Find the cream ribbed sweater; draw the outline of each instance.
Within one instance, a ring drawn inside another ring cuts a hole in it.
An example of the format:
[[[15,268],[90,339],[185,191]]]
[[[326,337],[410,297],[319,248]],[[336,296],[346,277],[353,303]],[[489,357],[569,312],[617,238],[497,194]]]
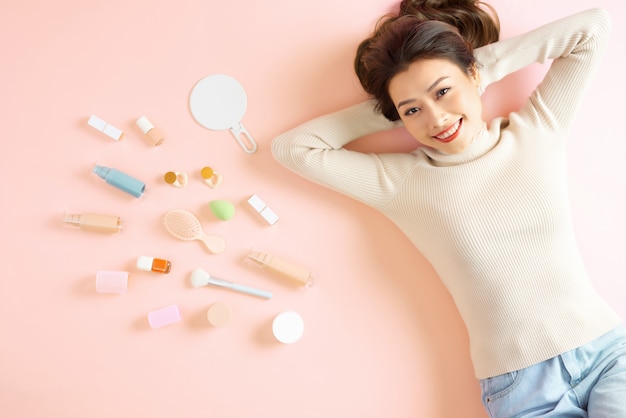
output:
[[[609,39],[610,20],[605,10],[593,9],[541,27],[526,34],[475,50],[484,86],[494,82],[515,71],[535,62],[553,61],[544,79],[519,111],[493,121],[462,154],[450,156],[424,146],[411,153],[369,154],[346,150],[343,146],[356,138],[396,126],[374,112],[372,102],[366,102],[313,120],[274,139],[271,150],[277,160],[300,175],[352,197],[379,210],[396,224],[431,263],[451,294],[468,329],[473,363],[477,378],[485,378],[527,367],[587,343],[618,325],[622,321],[595,291],[588,277],[576,244],[570,215],[566,175],[566,135],[576,111]]]

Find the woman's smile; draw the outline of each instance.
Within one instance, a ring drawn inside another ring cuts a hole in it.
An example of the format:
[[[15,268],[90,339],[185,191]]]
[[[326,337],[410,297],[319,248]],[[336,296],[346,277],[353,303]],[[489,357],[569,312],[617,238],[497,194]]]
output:
[[[462,121],[463,119],[461,118],[452,125],[445,130],[434,136],[435,139],[441,142],[446,143],[450,142],[457,138],[461,131]]]

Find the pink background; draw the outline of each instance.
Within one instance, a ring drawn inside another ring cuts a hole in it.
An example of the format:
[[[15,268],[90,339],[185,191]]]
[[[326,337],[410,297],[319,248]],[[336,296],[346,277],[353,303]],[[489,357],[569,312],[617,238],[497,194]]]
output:
[[[302,180],[275,163],[268,148],[273,136],[309,118],[363,99],[352,70],[353,50],[379,17],[396,3],[386,0],[252,1],[242,2],[184,0],[161,2],[142,0],[3,1],[0,7],[2,165],[2,272],[0,282],[0,414],[7,417],[282,417],[485,417],[468,355],[466,332],[450,298],[427,263],[391,223],[366,206]],[[624,315],[624,241],[626,202],[625,136],[623,126],[625,10],[618,0],[496,1],[505,38],[561,16],[595,5],[607,7],[615,20],[612,43],[575,124],[570,146],[571,197],[581,249],[598,290]],[[208,131],[193,121],[187,105],[191,88],[201,77],[220,72],[238,78],[248,93],[248,110],[242,121],[260,145],[257,154],[245,155],[227,132]],[[179,207],[197,213],[206,231],[223,236],[229,245],[224,253],[212,256],[199,242],[177,241],[160,224],[164,212]],[[242,261],[251,245],[312,268],[318,283],[305,291]],[[545,69],[537,65],[509,78],[487,91],[486,118],[518,106]],[[65,210],[115,214],[125,219],[125,230],[115,236],[65,228],[60,221]],[[148,194],[138,201],[89,175],[95,161],[120,169],[148,183]],[[273,291],[274,297],[268,301],[218,288],[192,289],[188,274],[198,266],[222,278]],[[272,339],[271,318],[285,310],[297,310],[306,321],[303,339],[286,346]],[[129,292],[123,296],[100,295],[94,291],[97,270],[126,270],[132,275]],[[178,303],[183,321],[154,331],[148,327],[147,312]],[[227,326],[215,329],[206,322],[206,309],[217,300],[229,303],[235,315]],[[167,275],[138,271],[133,264],[140,254],[170,259],[174,269]],[[255,192],[282,218],[276,226],[267,226],[244,202]],[[166,134],[166,142],[156,149],[133,123],[144,114]],[[125,138],[117,143],[85,124],[93,113],[125,131]],[[219,222],[208,210],[209,200],[229,199],[237,209],[234,219]],[[214,190],[203,184],[198,171],[208,164],[224,175],[224,185]],[[164,172],[187,171],[191,183],[179,190],[162,182]],[[402,135],[390,148],[406,148],[413,144]],[[378,148],[376,137],[357,146]]]

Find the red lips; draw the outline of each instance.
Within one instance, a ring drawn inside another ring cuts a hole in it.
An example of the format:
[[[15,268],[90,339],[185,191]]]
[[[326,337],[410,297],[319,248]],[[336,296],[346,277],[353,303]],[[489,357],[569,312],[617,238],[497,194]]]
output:
[[[432,137],[443,143],[448,143],[452,141],[457,138],[460,133],[463,119],[459,119],[459,120],[443,131]]]

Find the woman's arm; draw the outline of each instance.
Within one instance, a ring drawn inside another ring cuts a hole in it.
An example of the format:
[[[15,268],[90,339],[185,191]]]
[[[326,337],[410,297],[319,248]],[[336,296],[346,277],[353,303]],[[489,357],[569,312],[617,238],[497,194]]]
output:
[[[534,63],[542,63],[552,59],[552,63],[544,78],[519,113],[522,119],[536,126],[540,129],[561,132],[567,129],[572,121],[605,50],[610,34],[610,17],[605,10],[596,8],[579,13],[540,27],[527,33],[480,48],[475,51],[482,82],[484,87],[522,68]]]
[[[403,180],[403,161],[410,163],[415,157],[409,154],[370,154],[347,150],[343,146],[363,136],[398,127],[397,123],[390,122],[381,114],[375,111],[373,101],[366,101],[339,111],[316,118],[277,137],[272,141],[272,152],[276,160],[291,170],[312,181],[340,192],[375,207],[381,207],[395,191],[396,185]]]

